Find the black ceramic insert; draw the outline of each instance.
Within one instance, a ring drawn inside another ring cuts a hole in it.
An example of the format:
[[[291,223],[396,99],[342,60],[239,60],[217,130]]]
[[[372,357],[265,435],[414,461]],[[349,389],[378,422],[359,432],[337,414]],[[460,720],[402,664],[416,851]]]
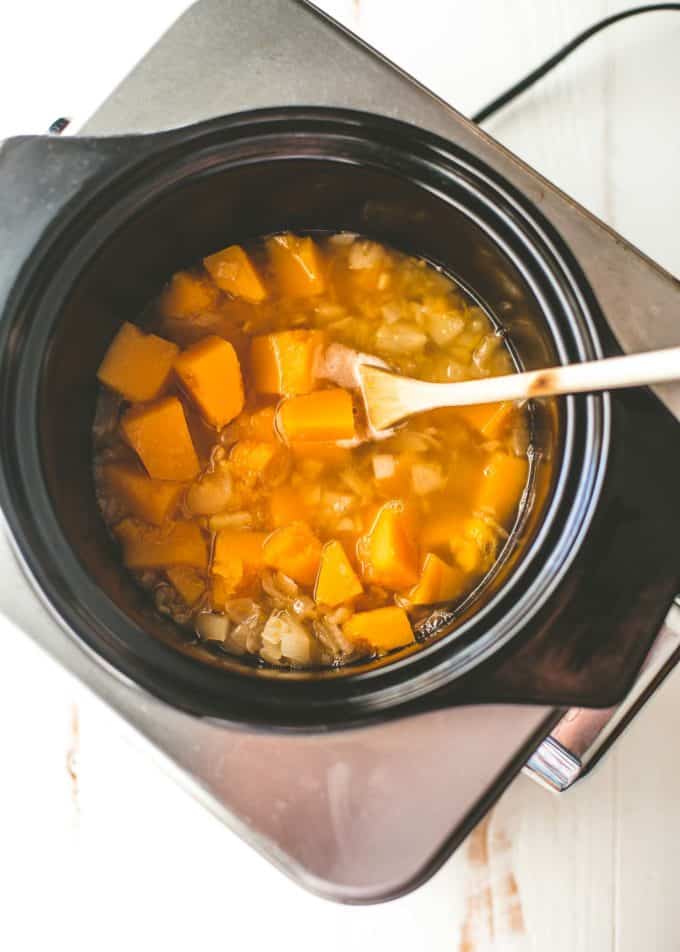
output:
[[[624,695],[680,583],[671,528],[680,518],[680,444],[677,423],[648,391],[563,399],[553,433],[537,434],[555,456],[555,480],[546,490],[545,507],[514,567],[485,604],[451,633],[384,666],[320,676],[261,675],[237,661],[211,666],[176,650],[177,630],[154,613],[122,568],[96,509],[90,470],[96,368],[119,322],[136,314],[174,270],[223,245],[281,229],[360,231],[438,263],[458,274],[500,314],[525,367],[585,359],[616,351],[595,300],[569,250],[526,199],[476,159],[443,140],[406,125],[366,114],[316,109],[281,109],[232,117],[165,134],[113,139],[10,139],[0,151],[0,241],[8,250],[0,270],[0,442],[0,503],[29,570],[53,609],[73,633],[121,672],[180,708],[237,722],[284,728],[342,725],[472,700],[516,700],[594,706],[612,704]]]

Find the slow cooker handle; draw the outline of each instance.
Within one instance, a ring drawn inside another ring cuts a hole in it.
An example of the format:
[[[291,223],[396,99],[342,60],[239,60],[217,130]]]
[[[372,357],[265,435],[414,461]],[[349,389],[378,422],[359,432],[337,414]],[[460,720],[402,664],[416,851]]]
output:
[[[156,136],[126,136],[106,138],[60,138],[48,135],[14,137],[0,143],[0,318],[12,289],[20,290],[23,278],[28,279],[30,256],[42,238],[56,227],[67,229],[70,219],[69,208],[75,196],[84,197],[95,187],[115,178],[133,165],[151,149]]]

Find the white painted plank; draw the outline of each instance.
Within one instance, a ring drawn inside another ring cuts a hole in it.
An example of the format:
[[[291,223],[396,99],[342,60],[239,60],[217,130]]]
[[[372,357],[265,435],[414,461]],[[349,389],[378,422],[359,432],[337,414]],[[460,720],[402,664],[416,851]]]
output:
[[[675,671],[646,710],[641,713],[617,747],[614,760],[616,784],[616,808],[619,820],[616,848],[617,896],[617,914],[615,922],[618,952],[638,952],[642,949],[675,952],[680,946],[680,916],[674,888],[680,863],[680,774],[676,752],[676,742],[680,728],[680,671]]]

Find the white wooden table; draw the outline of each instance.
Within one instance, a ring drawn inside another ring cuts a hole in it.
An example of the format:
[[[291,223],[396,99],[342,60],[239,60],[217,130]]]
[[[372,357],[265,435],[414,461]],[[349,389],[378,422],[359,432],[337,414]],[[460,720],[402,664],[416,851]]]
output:
[[[676,899],[676,871],[680,855],[680,768],[673,745],[680,722],[680,672],[671,677],[596,773],[559,800],[519,777],[489,817],[428,884],[406,898],[375,908],[340,907],[307,895],[261,859],[168,780],[119,721],[41,653],[30,640],[0,619],[4,661],[0,667],[0,947],[10,952],[67,946],[73,952],[126,948],[323,950],[372,949],[478,952],[533,949],[539,952],[672,952],[680,948],[680,904]],[[678,122],[680,17],[669,12],[631,20],[594,40],[535,89],[490,122],[490,132],[674,273],[680,273],[680,126]],[[603,0],[317,0],[327,10],[461,110],[470,113],[583,27],[621,5]],[[58,114],[84,120],[187,3],[183,0],[119,0],[113,5],[80,0],[25,0],[0,12],[0,135],[43,131]]]

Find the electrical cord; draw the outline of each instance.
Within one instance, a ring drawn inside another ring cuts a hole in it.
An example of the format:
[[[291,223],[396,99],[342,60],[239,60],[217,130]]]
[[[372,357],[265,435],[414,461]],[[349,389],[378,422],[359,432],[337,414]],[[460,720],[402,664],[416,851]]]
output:
[[[650,12],[673,11],[680,11],[680,3],[659,3],[639,6],[611,15],[597,22],[579,34],[531,72],[493,100],[471,117],[473,122],[480,123],[494,114],[532,86],[546,75],[591,37],[608,27],[618,22],[637,15]]]

